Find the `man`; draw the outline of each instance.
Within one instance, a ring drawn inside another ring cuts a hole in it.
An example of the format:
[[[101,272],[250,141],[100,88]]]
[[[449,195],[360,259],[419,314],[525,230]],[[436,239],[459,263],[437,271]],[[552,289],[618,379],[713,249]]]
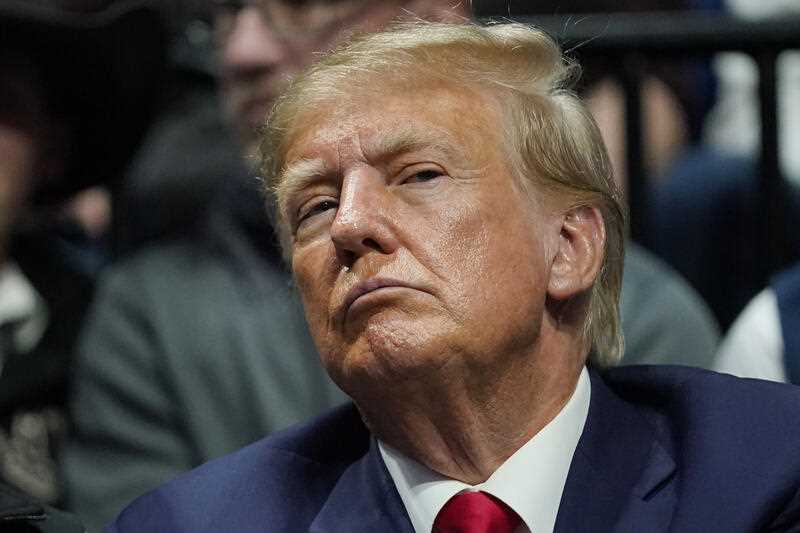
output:
[[[164,156],[135,165],[153,183],[177,182],[180,198],[185,198],[187,180],[198,190],[196,171],[224,184],[207,223],[194,214],[190,220],[197,235],[144,251],[113,267],[101,283],[94,308],[80,344],[74,412],[76,436],[65,452],[65,470],[70,504],[95,530],[112,518],[128,501],[184,471],[249,444],[264,435],[338,404],[345,399],[316,364],[314,351],[283,266],[251,174],[241,166],[240,153],[227,148],[226,130],[214,113],[206,109],[146,143]],[[228,123],[235,125],[243,152],[250,153],[256,139],[254,127],[288,77],[355,26],[374,29],[402,13],[421,18],[458,20],[468,16],[464,5],[443,1],[318,1],[298,3],[264,0],[252,3],[220,2],[215,24],[221,74],[221,103]],[[708,314],[679,279],[640,253],[627,259],[622,317],[633,361],[688,363],[702,366],[712,358],[718,335]],[[172,215],[187,210],[165,201],[164,187],[153,187],[139,208],[126,211],[155,218],[153,203],[171,205],[161,210]]]
[[[276,105],[264,129],[263,173],[278,205],[280,238],[302,297],[311,332],[328,373],[355,402],[296,429],[266,439],[182,477],[134,502],[107,531],[490,531],[783,531],[800,523],[800,432],[795,422],[800,392],[789,386],[748,381],[691,369],[648,367],[601,371],[621,354],[617,305],[621,274],[624,216],[599,133],[583,106],[565,86],[573,73],[552,40],[522,25],[464,26],[419,23],[355,40],[300,76]]]

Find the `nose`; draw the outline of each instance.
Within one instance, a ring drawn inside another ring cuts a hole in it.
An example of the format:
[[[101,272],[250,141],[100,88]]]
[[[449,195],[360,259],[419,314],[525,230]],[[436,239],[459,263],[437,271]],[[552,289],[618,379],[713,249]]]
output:
[[[223,70],[226,75],[239,77],[256,76],[267,69],[274,69],[290,60],[290,51],[287,46],[270,28],[257,7],[251,6],[245,6],[235,15],[230,29],[223,41],[221,61]]]
[[[351,267],[360,257],[373,253],[390,255],[397,249],[398,243],[392,222],[390,193],[386,189],[382,178],[367,170],[362,172],[354,172],[343,179],[338,208],[330,229],[330,235],[335,247],[337,259],[342,266]]]

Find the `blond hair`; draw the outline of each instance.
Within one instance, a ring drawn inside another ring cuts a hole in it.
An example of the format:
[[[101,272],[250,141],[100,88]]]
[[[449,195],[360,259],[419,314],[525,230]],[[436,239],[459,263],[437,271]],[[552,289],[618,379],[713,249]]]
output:
[[[503,133],[511,166],[525,188],[535,191],[546,190],[566,199],[573,206],[593,206],[602,214],[606,232],[604,261],[591,291],[584,333],[591,346],[591,359],[599,365],[612,365],[621,357],[623,346],[618,305],[622,276],[626,214],[599,131],[585,107],[568,87],[577,77],[577,65],[566,59],[556,43],[543,32],[516,23],[488,25],[415,22],[400,24],[384,32],[360,36],[331,53],[294,80],[287,91],[276,103],[263,129],[261,147],[263,176],[278,210],[278,230],[285,253],[289,252],[291,245],[280,198],[276,197],[283,167],[285,151],[295,136],[303,131],[304,119],[332,103],[341,103],[390,86],[413,86],[432,81],[487,91],[501,101]]]

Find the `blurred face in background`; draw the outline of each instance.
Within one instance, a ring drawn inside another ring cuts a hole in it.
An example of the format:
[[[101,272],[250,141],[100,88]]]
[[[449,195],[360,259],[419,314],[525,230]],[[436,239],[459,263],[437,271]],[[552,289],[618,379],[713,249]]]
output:
[[[313,61],[315,52],[328,50],[338,42],[347,28],[361,25],[371,18],[371,12],[387,11],[386,7],[380,7],[367,0],[316,1],[296,2],[277,0],[258,0],[251,2],[221,2],[214,19],[220,58],[223,106],[245,145],[251,145],[255,139],[254,131],[263,121],[272,104],[290,77]]]
[[[0,266],[4,261],[7,253],[8,239],[13,225],[26,205],[28,196],[39,167],[37,163],[40,156],[41,128],[48,122],[44,110],[44,100],[34,71],[26,66],[20,66],[20,59],[15,57],[13,61],[6,57],[0,57]]]
[[[451,7],[446,0],[311,0],[301,1],[271,0],[217,0],[215,30],[220,63],[223,107],[248,151],[254,147],[257,138],[255,131],[262,123],[273,102],[291,77],[314,61],[317,53],[328,51],[354,31],[376,31],[400,15],[431,19],[444,19],[449,16],[464,17],[465,11],[461,6]]]
[[[8,239],[13,223],[24,206],[33,172],[36,154],[35,137],[29,133],[17,128],[0,115],[0,266],[4,261],[7,251]]]

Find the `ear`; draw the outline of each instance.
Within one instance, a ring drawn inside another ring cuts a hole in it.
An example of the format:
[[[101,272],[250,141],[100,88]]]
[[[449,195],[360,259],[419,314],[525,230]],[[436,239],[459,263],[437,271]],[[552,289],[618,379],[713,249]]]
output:
[[[593,284],[599,273],[603,263],[606,234],[603,216],[597,208],[588,206],[580,206],[569,209],[563,216],[557,251],[552,262],[548,287],[548,297],[558,301],[567,300],[588,290]]]

